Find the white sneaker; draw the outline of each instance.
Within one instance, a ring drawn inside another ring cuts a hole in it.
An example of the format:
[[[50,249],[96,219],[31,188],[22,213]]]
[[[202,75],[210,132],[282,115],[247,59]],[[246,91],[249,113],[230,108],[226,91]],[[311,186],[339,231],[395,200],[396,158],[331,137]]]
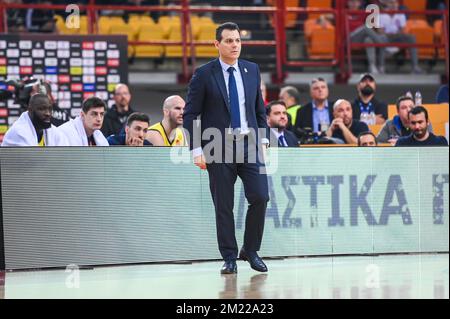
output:
[[[370,65],[369,68],[369,72],[374,75],[376,75],[380,73],[376,66],[374,65]]]

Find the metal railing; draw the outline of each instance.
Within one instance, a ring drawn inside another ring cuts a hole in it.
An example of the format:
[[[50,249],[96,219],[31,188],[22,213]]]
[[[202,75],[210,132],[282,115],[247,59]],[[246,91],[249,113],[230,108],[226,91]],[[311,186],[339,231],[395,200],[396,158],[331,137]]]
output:
[[[285,0],[276,0],[274,6],[251,7],[209,6],[191,6],[188,0],[180,0],[181,5],[161,6],[150,6],[96,5],[94,0],[90,0],[88,5],[79,5],[80,12],[87,12],[88,30],[90,34],[98,34],[98,14],[100,10],[111,10],[179,13],[181,21],[181,41],[164,40],[160,41],[129,41],[129,45],[165,45],[170,46],[174,45],[182,47],[182,67],[181,80],[184,82],[188,81],[193,72],[196,64],[195,47],[199,45],[212,44],[208,41],[189,41],[192,37],[192,26],[190,22],[190,14],[197,13],[233,12],[240,13],[260,13],[269,15],[273,19],[274,33],[274,40],[243,40],[243,46],[257,46],[274,47],[276,52],[276,69],[273,75],[273,82],[282,84],[286,75],[285,67],[338,67],[339,71],[336,75],[338,82],[345,82],[351,75],[353,71],[352,58],[352,49],[370,47],[389,47],[396,46],[401,48],[416,47],[423,47],[446,48],[446,61],[447,79],[449,74],[448,39],[448,11],[407,11],[403,10],[397,11],[388,11],[392,13],[423,14],[438,14],[443,16],[444,22],[444,44],[436,43],[431,45],[396,43],[369,44],[365,43],[351,43],[348,26],[348,16],[352,14],[366,14],[360,11],[351,11],[346,9],[346,0],[336,0],[336,5],[334,9],[322,9],[291,7],[285,7]],[[287,55],[286,30],[285,24],[287,13],[308,14],[333,14],[335,18],[335,48],[333,58],[327,61],[289,61]],[[23,9],[66,10],[66,5],[20,4],[6,4],[0,2],[0,32],[8,32],[8,28],[6,16],[6,10],[13,9]],[[188,47],[192,53],[188,56]],[[191,62],[191,68],[189,68],[189,58]]]

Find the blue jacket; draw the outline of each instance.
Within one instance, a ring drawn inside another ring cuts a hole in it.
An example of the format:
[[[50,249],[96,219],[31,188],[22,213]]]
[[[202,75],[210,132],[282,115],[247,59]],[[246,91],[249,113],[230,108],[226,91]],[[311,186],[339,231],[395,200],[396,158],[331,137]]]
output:
[[[110,146],[114,146],[127,145],[125,144],[126,140],[126,134],[113,134],[115,135],[110,135],[107,139],[108,142]],[[148,140],[144,140],[144,146],[152,146],[152,145]]]

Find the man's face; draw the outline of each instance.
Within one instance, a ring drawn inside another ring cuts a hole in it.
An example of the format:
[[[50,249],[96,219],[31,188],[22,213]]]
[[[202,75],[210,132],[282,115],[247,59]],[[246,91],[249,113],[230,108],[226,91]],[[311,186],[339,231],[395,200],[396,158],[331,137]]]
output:
[[[350,127],[352,123],[352,108],[350,103],[346,101],[343,101],[334,111],[334,118],[341,118],[346,126]]]
[[[100,129],[102,126],[103,121],[105,112],[105,109],[102,107],[94,107],[89,110],[86,114],[82,111],[81,114],[82,119],[85,126],[87,128],[94,131]]]
[[[373,147],[377,146],[375,138],[371,134],[367,134],[360,137],[360,146],[363,147]]]
[[[183,116],[185,105],[185,104],[184,100],[180,99],[176,99],[175,104],[170,110],[169,112],[169,116],[171,123],[176,124],[174,125],[179,126],[183,124]]]
[[[327,99],[329,94],[328,86],[326,82],[320,81],[318,81],[311,85],[311,91],[310,89],[311,96],[313,100],[322,100],[322,101]]]
[[[286,105],[287,106],[291,106],[295,104],[294,99],[290,96],[286,90],[281,90],[279,95],[279,99],[283,101]]]
[[[408,127],[409,125],[409,119],[408,115],[410,110],[414,107],[414,102],[410,100],[404,100],[406,101],[402,101],[399,105],[398,112],[398,114],[404,126]]]
[[[149,125],[147,122],[143,121],[133,121],[129,127],[128,125],[125,129],[126,135],[126,141],[134,140],[138,140],[143,143],[145,135],[146,135]]]
[[[114,94],[114,98],[115,102],[119,107],[127,109],[129,105],[131,98],[131,96],[128,87],[124,85],[119,85],[116,89]]]
[[[428,127],[428,123],[425,117],[425,113],[420,113],[416,115],[411,114],[409,115],[410,127],[411,130],[416,138],[420,139],[424,137],[426,135]]]
[[[44,127],[45,126],[51,127],[52,108],[53,109],[52,105],[48,99],[38,99],[33,101],[33,103],[30,108],[30,114],[32,118],[36,117],[39,121],[39,122],[44,123]]]
[[[268,126],[272,128],[277,128],[281,130],[282,130],[286,129],[288,122],[286,107],[282,105],[278,104],[271,106],[271,111],[269,115],[267,120],[268,122]]]
[[[218,50],[220,56],[224,62],[233,61],[237,60],[239,58],[241,50],[241,41],[239,32],[236,30],[226,30],[226,29],[222,31],[222,38],[220,42],[215,39],[215,46]]]
[[[370,95],[376,92],[376,82],[372,79],[368,77],[367,77],[360,82],[359,81],[358,87],[358,91],[361,92],[367,91],[369,92],[365,95]]]

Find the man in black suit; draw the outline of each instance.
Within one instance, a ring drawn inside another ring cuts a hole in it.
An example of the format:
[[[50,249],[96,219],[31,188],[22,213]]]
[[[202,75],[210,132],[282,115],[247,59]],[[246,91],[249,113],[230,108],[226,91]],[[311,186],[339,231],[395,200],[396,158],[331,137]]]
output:
[[[237,274],[238,245],[235,236],[235,228],[233,211],[234,201],[234,185],[238,176],[242,179],[249,206],[246,217],[243,247],[239,253],[239,258],[249,261],[252,268],[261,272],[267,272],[267,267],[257,253],[260,248],[263,234],[266,208],[269,198],[267,177],[264,172],[264,166],[260,157],[252,158],[251,154],[261,153],[260,140],[267,131],[266,115],[260,88],[260,71],[256,64],[240,59],[241,43],[239,27],[234,23],[229,22],[221,25],[216,29],[216,39],[214,43],[219,52],[219,58],[199,67],[191,79],[185,108],[183,125],[189,133],[190,147],[193,151],[194,164],[203,169],[208,169],[211,192],[215,208],[217,235],[220,253],[225,262],[221,270],[222,274]],[[212,141],[201,139],[200,136],[213,138]],[[200,121],[193,121],[200,115]]]
[[[278,141],[277,147],[298,147],[299,143],[298,138],[291,132],[287,130],[288,120],[288,115],[286,105],[282,100],[270,102],[266,107],[267,115],[268,116],[267,121],[270,128],[270,134],[274,136],[270,139]],[[270,145],[273,147],[274,145]]]
[[[329,91],[327,83],[324,78],[316,78],[311,81],[310,88],[310,93],[312,100],[311,102],[305,105],[298,110],[297,115],[296,124],[293,132],[300,138],[307,132],[319,133],[327,130],[333,118],[333,102],[328,101]]]

